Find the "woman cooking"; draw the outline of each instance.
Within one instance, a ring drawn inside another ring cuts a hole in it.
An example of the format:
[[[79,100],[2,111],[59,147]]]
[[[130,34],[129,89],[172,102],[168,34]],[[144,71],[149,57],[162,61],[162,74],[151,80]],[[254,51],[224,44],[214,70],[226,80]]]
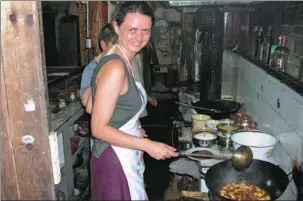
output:
[[[134,81],[134,79],[130,62],[134,57],[149,41],[151,34],[151,29],[154,18],[153,13],[149,6],[146,2],[130,1],[126,1],[117,6],[116,20],[112,23],[118,36],[118,43],[99,62],[99,69],[96,69],[93,81],[93,94],[94,98],[91,121],[91,126],[92,134],[95,139],[92,149],[91,168],[91,182],[92,200],[147,200],[144,183],[143,176],[144,169],[143,152],[147,152],[151,156],[159,160],[178,156],[175,149],[165,144],[153,141],[143,137],[141,127],[138,119],[146,104],[146,94],[144,88],[138,83]]]

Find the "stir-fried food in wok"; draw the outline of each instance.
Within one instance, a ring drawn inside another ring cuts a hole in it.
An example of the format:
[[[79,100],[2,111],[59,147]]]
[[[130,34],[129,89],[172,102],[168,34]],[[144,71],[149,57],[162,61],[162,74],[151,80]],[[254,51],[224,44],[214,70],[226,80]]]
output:
[[[241,184],[231,183],[233,184],[228,184],[224,186],[223,187],[219,193],[222,197],[233,200],[269,200],[271,199],[268,193],[259,187],[255,185],[240,183]]]

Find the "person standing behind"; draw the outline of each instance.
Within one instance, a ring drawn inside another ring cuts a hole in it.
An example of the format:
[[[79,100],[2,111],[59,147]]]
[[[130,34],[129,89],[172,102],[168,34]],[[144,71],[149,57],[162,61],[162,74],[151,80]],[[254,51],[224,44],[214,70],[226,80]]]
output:
[[[99,46],[101,53],[92,60],[85,68],[83,72],[80,87],[80,92],[81,100],[82,104],[86,107],[86,112],[91,113],[92,104],[91,83],[93,73],[103,55],[117,42],[117,36],[112,26],[113,25],[109,23],[104,25],[104,26],[100,31],[98,36],[98,40]]]
[[[140,82],[144,87],[144,80],[143,69],[144,71],[142,56],[142,52],[138,52],[140,53],[137,53],[133,60],[131,62],[134,75],[135,81],[138,82]],[[156,106],[157,106],[158,103],[156,99],[148,95],[147,96],[147,100],[151,105]],[[142,112],[140,116],[140,118],[147,116],[147,112],[146,107]]]

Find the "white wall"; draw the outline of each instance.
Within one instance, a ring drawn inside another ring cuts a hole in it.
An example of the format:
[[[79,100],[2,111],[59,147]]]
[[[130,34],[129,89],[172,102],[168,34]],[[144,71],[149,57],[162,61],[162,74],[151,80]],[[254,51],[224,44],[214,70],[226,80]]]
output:
[[[293,162],[300,155],[302,159],[303,145],[303,97],[296,93],[278,80],[269,75],[263,70],[237,54],[230,51],[226,50],[223,56],[222,92],[225,95],[232,95],[244,101],[245,103],[243,111],[248,113],[258,124],[258,129],[264,132],[270,133],[276,136],[279,140],[279,142],[274,149],[273,156],[282,169],[287,173],[291,172],[293,167]],[[294,182],[292,181],[285,193],[281,196],[279,200],[296,200],[296,195],[297,191]],[[277,107],[277,99],[280,103],[280,108]],[[303,167],[302,161],[301,166]]]

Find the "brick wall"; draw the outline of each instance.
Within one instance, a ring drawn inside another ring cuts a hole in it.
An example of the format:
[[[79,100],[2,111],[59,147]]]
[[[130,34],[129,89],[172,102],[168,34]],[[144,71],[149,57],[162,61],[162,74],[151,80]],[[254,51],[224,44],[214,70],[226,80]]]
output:
[[[264,26],[264,33],[266,34],[269,26],[271,25],[272,27],[274,43],[277,44],[279,34],[285,34],[287,38],[287,46],[290,51],[289,59],[288,68],[286,73],[297,79],[300,79],[303,84],[303,76],[299,76],[302,67],[303,51],[303,2],[296,2],[276,1],[274,2],[268,2],[262,3],[255,5],[255,11],[250,14],[251,43],[251,48],[253,48],[256,35],[258,31],[254,31],[256,26]]]

